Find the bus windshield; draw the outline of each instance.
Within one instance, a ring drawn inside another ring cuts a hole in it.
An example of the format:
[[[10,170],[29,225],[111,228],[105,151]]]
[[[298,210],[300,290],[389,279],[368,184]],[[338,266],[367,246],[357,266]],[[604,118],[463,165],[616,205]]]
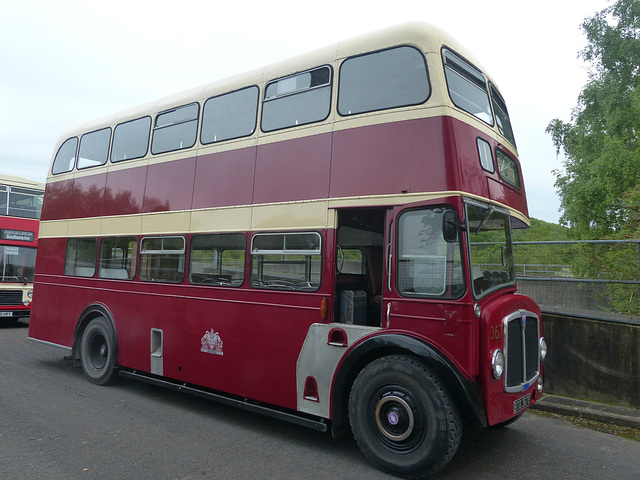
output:
[[[515,275],[510,230],[510,217],[508,213],[490,206],[468,202],[466,206],[471,270],[474,297],[480,298],[491,292],[515,283]]]
[[[12,246],[0,245],[0,282],[5,283],[22,283],[31,282],[33,279],[36,255],[36,249],[31,247]]]

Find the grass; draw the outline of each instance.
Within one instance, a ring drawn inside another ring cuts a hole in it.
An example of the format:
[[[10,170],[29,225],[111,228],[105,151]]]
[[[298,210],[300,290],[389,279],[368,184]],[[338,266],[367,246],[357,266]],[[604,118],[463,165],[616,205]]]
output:
[[[577,416],[570,416],[547,412],[539,411],[531,411],[537,415],[538,415],[561,419],[575,425],[618,436],[634,441],[640,442],[640,429],[601,422],[584,418]]]

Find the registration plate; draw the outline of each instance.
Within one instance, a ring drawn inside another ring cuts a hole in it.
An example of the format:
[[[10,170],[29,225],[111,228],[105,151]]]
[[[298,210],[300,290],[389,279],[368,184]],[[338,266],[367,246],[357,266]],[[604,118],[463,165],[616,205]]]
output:
[[[518,413],[527,408],[530,404],[530,394],[527,394],[527,395],[518,399],[514,401],[513,407],[513,411],[514,415]]]
[[[9,312],[3,311],[5,312],[0,312],[0,317],[9,317],[13,316],[13,312]]]

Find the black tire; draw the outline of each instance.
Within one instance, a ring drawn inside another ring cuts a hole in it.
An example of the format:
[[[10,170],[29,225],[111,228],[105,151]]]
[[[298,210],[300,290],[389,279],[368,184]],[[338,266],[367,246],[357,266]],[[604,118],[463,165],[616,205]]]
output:
[[[93,383],[100,385],[105,385],[114,383],[117,378],[116,360],[116,337],[110,324],[105,317],[100,316],[91,320],[82,334],[80,350],[82,367],[86,377]]]
[[[402,355],[394,355],[377,359],[363,369],[357,377],[350,392],[349,405],[349,417],[354,438],[366,458],[383,471],[404,477],[417,479],[427,477],[445,466],[455,455],[461,440],[461,420],[459,412],[442,383],[425,363],[416,358]]]

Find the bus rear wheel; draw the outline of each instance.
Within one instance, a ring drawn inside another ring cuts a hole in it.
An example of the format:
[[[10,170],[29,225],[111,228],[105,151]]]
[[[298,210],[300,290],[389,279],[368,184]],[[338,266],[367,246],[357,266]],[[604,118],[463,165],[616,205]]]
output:
[[[80,350],[82,367],[86,377],[93,383],[100,385],[106,385],[114,382],[117,377],[116,362],[116,341],[114,332],[110,324],[104,316],[100,316],[91,320],[82,334]]]
[[[424,362],[416,358],[403,355],[394,355],[377,359],[362,370],[354,382],[349,398],[349,417],[354,437],[365,457],[380,469],[393,474],[409,478],[425,478],[446,465],[456,453],[461,439],[461,421],[459,413],[441,382]]]

